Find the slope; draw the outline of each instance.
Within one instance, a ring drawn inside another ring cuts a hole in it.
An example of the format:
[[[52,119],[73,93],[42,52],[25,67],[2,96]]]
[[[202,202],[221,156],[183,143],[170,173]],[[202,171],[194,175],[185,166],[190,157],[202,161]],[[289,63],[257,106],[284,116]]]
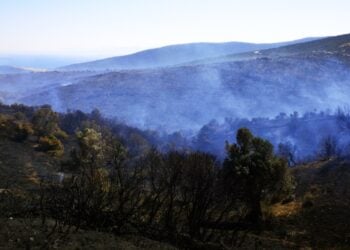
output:
[[[333,109],[349,105],[350,77],[349,65],[350,55],[347,51],[347,45],[350,41],[350,35],[345,35],[297,45],[264,51],[259,55],[242,60],[228,58],[226,61],[142,70],[133,70],[114,72],[106,72],[77,79],[72,85],[66,86],[60,85],[51,89],[20,97],[17,101],[32,105],[37,105],[47,103],[62,111],[69,109],[80,109],[84,111],[90,111],[95,108],[100,109],[103,114],[109,117],[114,117],[136,126],[151,128],[165,128],[169,130],[188,129],[197,129],[212,119],[222,120],[228,117],[242,117],[246,118],[276,116],[281,112],[290,113],[296,111],[303,113],[308,111]]]
[[[339,59],[343,59],[347,60],[350,55],[350,34],[341,35],[332,37],[322,38],[316,40],[303,42],[284,46],[276,48],[272,48],[264,50],[253,51],[228,55],[224,56],[189,62],[186,64],[193,65],[198,65],[225,62],[257,59],[261,58],[265,59],[267,58],[292,56],[307,57],[329,57],[327,58],[336,57]]]
[[[77,70],[75,71],[84,70],[92,70],[99,71],[114,70],[135,69],[152,68],[169,66],[206,58],[215,57],[231,54],[239,53],[257,50],[272,48],[314,40],[319,38],[307,38],[288,42],[265,44],[256,44],[239,42],[217,43],[198,43],[175,45],[167,46],[159,48],[151,49],[124,56],[115,57],[89,62],[65,66],[60,68],[59,70]]]

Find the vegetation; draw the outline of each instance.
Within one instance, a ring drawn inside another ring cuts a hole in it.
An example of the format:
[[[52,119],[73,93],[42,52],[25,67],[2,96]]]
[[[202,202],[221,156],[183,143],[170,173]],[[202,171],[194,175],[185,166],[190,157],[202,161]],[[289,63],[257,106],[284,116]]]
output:
[[[277,156],[270,142],[254,135],[248,128],[240,128],[237,132],[235,144],[226,143],[226,154],[223,161],[208,153],[192,150],[184,145],[182,149],[169,147],[156,148],[157,137],[150,131],[145,132],[105,120],[96,109],[88,115],[79,111],[60,114],[53,112],[49,106],[35,108],[18,105],[0,105],[0,168],[1,172],[0,193],[0,223],[5,226],[0,229],[0,248],[41,248],[45,249],[114,248],[133,249],[137,247],[153,249],[224,249],[247,248],[291,248],[310,247],[325,248],[346,246],[348,238],[348,224],[339,222],[344,217],[348,218],[349,180],[350,172],[345,161],[335,160],[331,157],[321,163],[288,168],[288,158]],[[324,155],[333,155],[334,147],[331,138],[325,138]],[[318,225],[329,231],[330,225],[337,226],[333,234],[317,231]],[[95,242],[89,246],[82,239],[84,235]],[[334,177],[341,181],[341,185],[331,186]],[[291,149],[285,146],[280,149],[288,156]],[[313,214],[322,216],[324,220],[314,219]],[[175,134],[171,139],[182,140]]]
[[[193,148],[218,155],[223,160],[225,156],[225,152],[222,145],[227,139],[232,137],[233,131],[237,131],[240,127],[246,127],[256,135],[268,140],[275,146],[277,154],[287,160],[289,166],[294,166],[305,162],[323,159],[329,159],[333,157],[346,157],[349,151],[350,139],[347,135],[350,134],[350,111],[346,108],[338,108],[336,112],[326,111],[312,112],[308,112],[302,115],[295,112],[289,115],[285,113],[281,113],[274,118],[233,119],[227,119],[220,123],[214,120],[202,127],[197,134],[193,144]]]
[[[291,182],[289,182],[290,177],[288,175],[287,164],[283,159],[276,157],[273,153],[273,146],[267,141],[257,137],[254,137],[248,129],[244,128],[237,131],[237,143],[232,145],[228,144],[227,145],[228,156],[224,163],[225,178],[227,178],[229,183],[236,185],[232,190],[242,189],[244,195],[244,199],[251,210],[248,216],[252,223],[259,224],[262,219],[262,213],[261,202],[268,197],[272,197],[282,191],[289,190]]]

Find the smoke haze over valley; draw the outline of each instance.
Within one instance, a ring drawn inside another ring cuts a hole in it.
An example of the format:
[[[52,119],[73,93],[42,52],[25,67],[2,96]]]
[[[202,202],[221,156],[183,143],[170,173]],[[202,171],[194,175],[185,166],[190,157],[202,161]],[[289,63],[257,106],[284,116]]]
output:
[[[278,44],[252,44],[240,43],[176,45],[103,60],[69,66],[38,72],[28,69],[3,67],[0,76],[1,91],[0,98],[5,103],[20,103],[37,106],[47,104],[51,105],[56,111],[79,110],[87,112],[97,109],[106,117],[138,128],[156,130],[170,133],[181,131],[184,136],[194,135],[205,125],[214,120],[220,123],[236,119],[273,118],[282,113],[289,115],[297,112],[301,115],[310,112],[327,112],[335,113],[338,108],[347,108],[350,104],[348,96],[350,92],[350,34],[326,38],[311,38]],[[226,132],[216,144],[218,148],[209,151],[218,155],[223,153],[222,145],[227,136]],[[287,140],[274,136],[274,145]],[[320,144],[321,140],[330,134],[326,133],[318,138],[314,145]],[[259,131],[262,136],[269,137],[268,129]],[[309,155],[317,149],[307,144]],[[300,139],[293,136],[289,140],[296,141]],[[197,148],[203,147],[197,143]]]
[[[350,35],[336,37],[321,39],[312,42],[302,40],[300,44],[274,48],[280,45],[270,45],[271,49],[247,52],[239,50],[236,54],[232,53],[232,49],[227,51],[227,55],[219,56],[226,48],[228,44],[216,45],[217,54],[211,50],[203,55],[216,55],[211,58],[198,60],[198,46],[173,46],[174,55],[184,53],[187,57],[187,63],[180,59],[174,59],[173,66],[166,66],[172,61],[164,62],[163,58],[147,56],[148,53],[159,54],[163,53],[163,48],[149,52],[144,52],[134,55],[121,57],[125,61],[132,61],[136,55],[150,65],[163,65],[165,66],[140,69],[133,68],[113,69],[113,64],[118,58],[84,64],[84,68],[80,71],[78,66],[70,66],[48,72],[18,72],[0,75],[1,90],[3,101],[7,103],[17,102],[32,105],[49,104],[58,111],[74,110],[78,109],[89,112],[97,107],[106,117],[115,118],[134,126],[153,129],[162,128],[169,131],[182,130],[196,130],[213,119],[222,121],[226,118],[274,117],[283,112],[289,114],[295,111],[302,113],[318,110],[335,110],[339,107],[346,107],[349,103],[347,96],[350,87],[349,58],[349,49]],[[164,53],[170,55],[162,57],[168,60],[174,58],[167,49]],[[201,49],[206,50],[208,46],[200,45]],[[193,48],[194,54],[188,53]],[[94,65],[99,65],[97,72]],[[255,44],[254,49],[260,46]]]

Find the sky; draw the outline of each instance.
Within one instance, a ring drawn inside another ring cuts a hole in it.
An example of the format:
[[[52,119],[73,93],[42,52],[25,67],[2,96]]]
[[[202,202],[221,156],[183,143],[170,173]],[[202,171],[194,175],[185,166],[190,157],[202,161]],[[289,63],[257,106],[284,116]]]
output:
[[[174,44],[194,42],[223,42],[227,41],[266,42],[276,42],[292,40],[305,37],[336,35],[350,33],[350,0],[345,0],[0,0],[0,53],[11,54],[73,55],[114,55],[125,54],[142,49]]]

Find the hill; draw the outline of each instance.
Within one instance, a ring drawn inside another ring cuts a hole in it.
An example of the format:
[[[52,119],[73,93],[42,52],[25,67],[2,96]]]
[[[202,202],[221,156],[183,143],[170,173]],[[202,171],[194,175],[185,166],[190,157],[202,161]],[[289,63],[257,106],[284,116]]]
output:
[[[167,46],[159,48],[151,49],[124,56],[113,57],[105,59],[89,62],[70,65],[59,68],[59,70],[70,71],[92,70],[93,71],[110,71],[130,69],[142,69],[162,67],[170,66],[201,59],[245,52],[273,48],[310,41],[319,38],[305,38],[298,40],[280,43],[262,44],[258,44],[238,42],[216,43],[198,43],[175,45]]]
[[[0,76],[0,83],[3,87],[1,95],[5,102],[17,102],[33,105],[49,104],[59,111],[73,110],[78,109],[89,112],[97,107],[106,117],[115,118],[138,127],[158,129],[163,128],[169,131],[194,129],[198,129],[214,118],[221,122],[226,118],[274,117],[282,112],[290,114],[296,111],[300,113],[318,110],[332,110],[349,105],[348,94],[350,90],[350,74],[349,67],[350,55],[347,51],[350,35],[344,35],[295,45],[260,51],[256,53],[246,53],[177,66],[139,70],[124,70],[112,72],[51,72],[20,75],[8,75]]]
[[[97,107],[105,115],[109,117],[116,117],[121,120],[136,126],[152,128],[164,128],[168,130],[189,129],[197,129],[213,119],[222,120],[227,117],[241,117],[245,118],[277,116],[281,111],[289,114],[295,111],[302,113],[317,110],[335,109],[349,104],[347,94],[350,90],[349,54],[344,53],[341,46],[350,41],[350,36],[342,36],[306,43],[302,45],[295,45],[261,52],[264,56],[257,56],[253,58],[241,60],[232,59],[226,61],[184,65],[180,66],[143,70],[131,70],[115,72],[107,72],[80,78],[71,85],[67,86],[59,86],[46,91],[22,97],[17,101],[32,105],[37,105],[47,103],[62,111],[69,109],[80,109],[88,112]],[[321,48],[324,43],[324,49],[322,53],[313,53],[313,49],[304,49],[314,46]],[[296,52],[286,56],[285,50]]]
[[[0,101],[8,103],[17,102],[24,96],[27,96],[50,90],[50,89],[68,85],[73,84],[81,79],[95,74],[90,72],[77,72],[73,73],[67,72],[47,71],[47,72],[26,71],[20,70],[21,73],[5,74],[0,74],[0,83],[1,87],[0,92]],[[16,72],[20,72],[17,69]]]
[[[314,57],[337,58],[341,58],[347,60],[350,54],[350,46],[349,42],[350,38],[350,34],[345,34],[345,35],[323,38],[317,39],[317,40],[288,45],[277,48],[256,51],[252,51],[245,53],[234,54],[225,56],[201,60],[191,62],[188,64],[205,64],[225,62],[233,61],[250,60],[262,58],[264,59],[269,58],[297,56],[301,57],[305,57],[311,59],[310,57]]]

